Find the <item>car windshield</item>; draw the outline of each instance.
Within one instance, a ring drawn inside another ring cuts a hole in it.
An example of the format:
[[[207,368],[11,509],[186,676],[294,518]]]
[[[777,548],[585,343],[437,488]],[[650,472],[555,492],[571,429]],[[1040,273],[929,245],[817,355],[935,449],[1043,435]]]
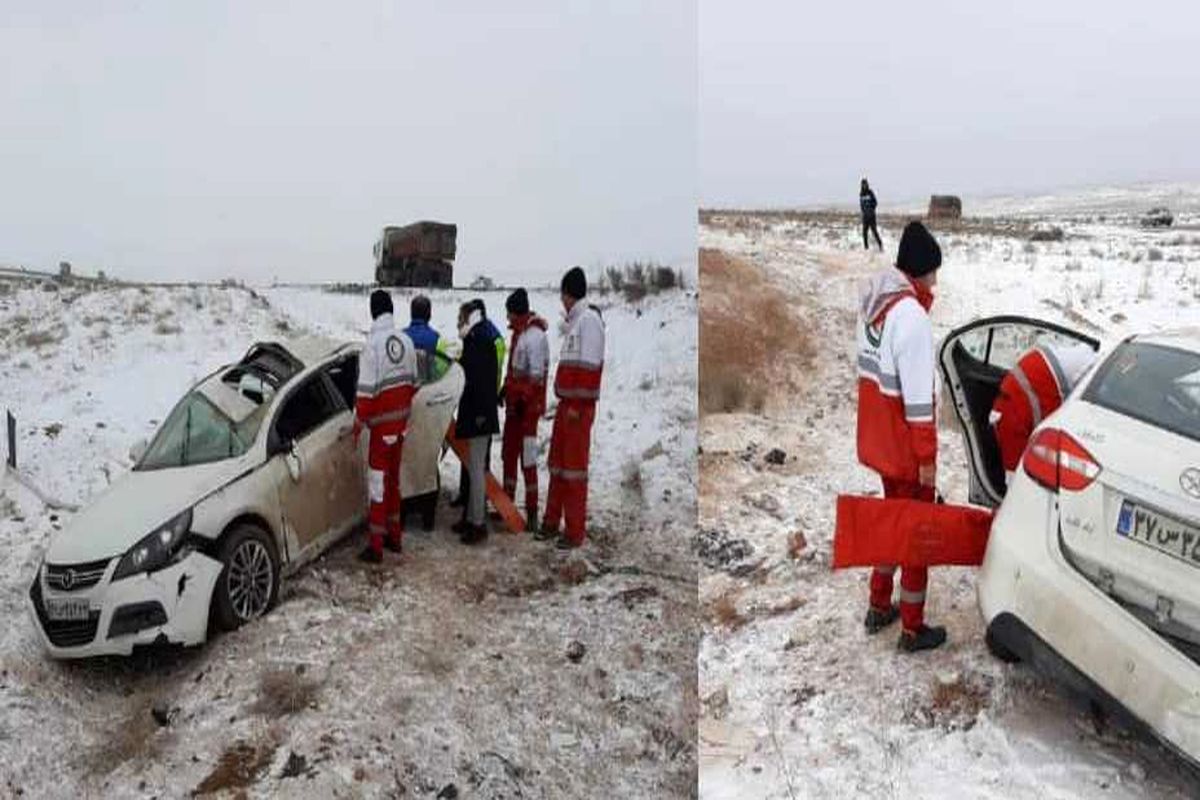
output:
[[[1084,396],[1084,400],[1200,442],[1200,354],[1177,348],[1133,341],[1120,345],[1101,367]]]
[[[264,403],[239,423],[234,423],[198,391],[192,391],[178,403],[159,430],[139,463],[135,466],[135,470],[151,470],[207,463],[243,455],[253,442],[264,417],[268,404]]]

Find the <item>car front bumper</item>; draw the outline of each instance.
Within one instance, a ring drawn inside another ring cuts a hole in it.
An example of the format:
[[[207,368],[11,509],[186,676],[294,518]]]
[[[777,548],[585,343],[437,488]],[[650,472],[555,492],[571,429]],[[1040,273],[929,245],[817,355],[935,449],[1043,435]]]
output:
[[[129,655],[136,646],[160,643],[191,645],[202,643],[206,638],[211,595],[222,568],[221,562],[194,550],[177,562],[159,571],[140,574],[112,581],[118,558],[112,558],[98,584],[83,590],[67,591],[53,589],[46,582],[44,568],[40,568],[27,594],[27,603],[34,626],[47,652],[54,658],[79,658],[106,655]],[[88,618],[68,621],[52,620],[47,611],[47,600],[81,600],[87,602]]]
[[[1096,587],[1067,561],[1060,546],[1057,498],[1018,469],[1005,501],[996,514],[977,584],[979,604],[990,634],[1009,650],[1071,686],[1117,704],[1190,761],[1200,764],[1200,666]]]

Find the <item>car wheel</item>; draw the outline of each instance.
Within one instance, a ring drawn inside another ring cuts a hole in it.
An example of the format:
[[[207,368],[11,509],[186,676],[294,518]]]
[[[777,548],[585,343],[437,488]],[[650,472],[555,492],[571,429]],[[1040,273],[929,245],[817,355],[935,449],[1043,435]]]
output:
[[[236,629],[246,622],[261,616],[273,607],[277,598],[280,580],[280,567],[274,544],[268,533],[253,524],[238,524],[224,537],[218,551],[218,557],[223,565],[213,596],[213,609],[215,620],[221,628],[228,631]]]
[[[1020,661],[1019,657],[999,640],[993,629],[989,626],[985,636],[985,642],[990,653],[995,657],[1005,663],[1016,663]]]

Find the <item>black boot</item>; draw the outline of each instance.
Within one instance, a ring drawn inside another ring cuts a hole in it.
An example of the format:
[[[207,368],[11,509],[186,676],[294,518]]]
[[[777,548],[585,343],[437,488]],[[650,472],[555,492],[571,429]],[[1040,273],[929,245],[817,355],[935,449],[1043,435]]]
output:
[[[534,534],[538,531],[537,522],[537,514],[536,510],[531,511],[527,510],[525,532]]]
[[[557,527],[552,528],[547,526],[543,520],[543,524],[539,527],[534,535],[535,540],[540,541],[550,541],[559,538],[560,533]]]
[[[864,623],[866,630],[868,634],[874,634],[879,632],[894,623],[899,615],[899,608],[895,605],[891,605],[888,609],[882,610],[871,607],[867,612]]]
[[[470,531],[473,526],[464,517],[451,527],[452,532],[460,535],[464,535]]]
[[[466,531],[461,534],[460,541],[465,545],[476,545],[485,541],[488,535],[488,529],[486,525],[474,525],[468,524]]]
[[[370,546],[368,546],[361,551],[358,556],[358,560],[366,563],[375,564],[380,564],[383,560],[382,552]]]
[[[941,626],[929,626],[923,625],[914,632],[906,630],[902,632],[898,641],[898,649],[903,652],[910,653],[937,648],[946,641],[946,629]]]

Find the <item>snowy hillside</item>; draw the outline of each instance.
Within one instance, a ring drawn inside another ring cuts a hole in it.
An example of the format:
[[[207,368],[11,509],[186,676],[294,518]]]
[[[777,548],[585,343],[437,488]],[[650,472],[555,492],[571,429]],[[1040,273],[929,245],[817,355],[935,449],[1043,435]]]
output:
[[[358,543],[337,547],[284,585],[278,608],[262,620],[185,653],[62,665],[44,657],[26,612],[27,590],[50,534],[68,521],[9,477],[0,478],[0,608],[10,622],[0,632],[0,795],[34,797],[178,797],[196,790],[246,791],[249,796],[441,796],[484,797],[561,797],[604,785],[620,796],[677,795],[695,784],[695,568],[689,545],[696,500],[696,295],[675,292],[629,304],[617,297],[596,297],[608,324],[608,359],[594,436],[589,547],[565,556],[524,536],[494,535],[483,549],[463,548],[447,529],[456,517],[443,505],[435,532],[409,531],[403,562],[367,569],[353,559]],[[17,415],[20,467],[43,491],[69,504],[84,504],[128,469],[130,444],[149,435],[190,383],[242,354],[253,341],[317,333],[358,340],[370,324],[366,296],[300,289],[44,286],[0,282],[0,405]],[[474,293],[434,292],[434,325],[452,338],[456,306]],[[531,304],[551,321],[551,353],[559,348],[557,292],[534,291]],[[449,456],[441,465],[447,492],[457,486],[457,463]],[[493,318],[503,319],[503,292],[483,293]],[[408,294],[396,291],[398,318],[406,319]],[[564,655],[574,641],[584,646],[578,660]],[[543,460],[551,424],[542,423]]]
[[[794,315],[787,343],[816,353],[807,370],[764,376],[772,388],[762,413],[711,414],[701,422],[701,613],[708,620],[700,649],[702,798],[769,797],[1041,798],[1046,797],[1194,797],[1197,779],[1160,747],[1070,703],[1059,688],[1020,666],[1006,667],[986,653],[971,568],[932,569],[927,618],[948,627],[949,644],[937,652],[907,656],[896,653],[894,631],[869,639],[861,628],[867,593],[865,570],[831,572],[829,565],[836,494],[878,492],[878,481],[855,458],[855,381],[853,329],[860,281],[890,262],[899,230],[883,229],[886,254],[864,253],[856,218],[717,215],[700,232],[700,244],[740,259],[764,275]],[[1037,217],[1037,223],[1065,228],[1062,241],[1032,242],[997,232],[939,232],[944,258],[932,317],[936,336],[982,315],[1012,313],[1050,319],[1111,341],[1130,332],[1200,322],[1200,235],[1187,231],[1149,231],[1123,222]],[[965,456],[957,435],[945,425],[940,436],[939,485],[949,501],[966,502]]]

